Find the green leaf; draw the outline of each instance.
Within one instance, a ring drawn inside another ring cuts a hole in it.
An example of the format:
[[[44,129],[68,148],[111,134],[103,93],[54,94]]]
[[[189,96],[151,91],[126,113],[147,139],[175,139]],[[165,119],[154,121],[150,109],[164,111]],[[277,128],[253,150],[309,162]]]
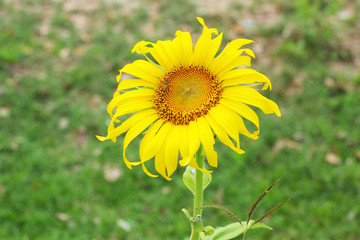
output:
[[[203,173],[203,190],[210,184],[212,179],[212,175],[209,173]]]
[[[195,195],[195,169],[189,166],[188,165],[183,175],[183,181],[186,187]]]
[[[242,225],[238,222],[233,223],[226,226],[217,228],[214,233],[209,240],[225,240],[232,239],[244,233],[246,229],[246,221],[242,221]],[[258,223],[252,226],[251,224],[255,221],[252,220],[248,222],[248,226],[252,227],[248,228],[249,229],[264,228],[271,230],[272,230],[272,228],[262,223]]]
[[[191,217],[189,212],[184,208],[183,207],[182,211],[186,216],[190,221],[191,219]]]
[[[270,230],[274,229],[270,227],[263,223],[258,223],[256,224],[255,224],[248,229],[252,229],[263,228]],[[254,222],[252,221],[251,221],[249,222]]]
[[[195,192],[195,175],[196,169],[188,165],[183,175],[183,181],[185,185],[193,194],[194,196]],[[212,177],[210,173],[203,173],[203,190],[209,185],[212,179]]]
[[[214,234],[215,230],[212,226],[208,225],[209,226],[204,227],[204,229],[203,229],[208,237],[209,236],[210,236]]]

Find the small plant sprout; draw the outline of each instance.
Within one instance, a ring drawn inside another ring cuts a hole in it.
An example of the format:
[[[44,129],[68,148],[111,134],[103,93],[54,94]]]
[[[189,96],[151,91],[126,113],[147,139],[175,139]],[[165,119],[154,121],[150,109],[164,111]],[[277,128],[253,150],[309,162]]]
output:
[[[254,225],[258,223],[266,217],[268,216],[287,202],[290,200],[288,199],[278,204],[256,220],[251,220],[251,218],[255,210],[258,205],[273,187],[276,183],[277,184],[280,179],[281,178],[279,178],[264,191],[252,205],[251,208],[248,213],[246,221],[241,221],[241,220],[236,214],[226,207],[220,204],[213,202],[211,202],[200,207],[198,209],[210,208],[214,208],[222,210],[224,212],[238,222],[243,230],[243,239],[245,239],[246,234],[247,230],[254,226]],[[189,211],[194,211],[197,209],[192,209]]]

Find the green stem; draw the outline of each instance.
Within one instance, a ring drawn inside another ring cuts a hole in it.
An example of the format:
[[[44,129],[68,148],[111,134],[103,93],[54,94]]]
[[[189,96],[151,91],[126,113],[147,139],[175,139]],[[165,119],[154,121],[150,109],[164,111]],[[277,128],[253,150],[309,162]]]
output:
[[[197,169],[196,168],[195,179],[195,185],[194,206],[194,210],[193,219],[195,220],[192,224],[192,231],[191,235],[190,240],[198,240],[200,236],[200,232],[202,231],[203,227],[201,219],[202,215],[203,195],[203,172]],[[203,147],[200,147],[200,148],[196,154],[196,161],[199,167],[199,168],[203,168],[205,155],[203,149]],[[196,221],[196,220],[200,220],[201,221]]]

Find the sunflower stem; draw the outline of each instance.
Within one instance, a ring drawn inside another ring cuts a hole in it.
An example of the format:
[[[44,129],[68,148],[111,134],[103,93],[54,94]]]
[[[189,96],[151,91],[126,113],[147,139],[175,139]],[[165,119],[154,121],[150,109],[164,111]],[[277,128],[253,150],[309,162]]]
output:
[[[196,240],[200,239],[200,234],[203,229],[202,219],[202,215],[203,193],[203,172],[197,169],[196,168],[195,179],[195,184],[194,205],[193,219],[192,226],[192,231],[191,235],[190,240]],[[203,168],[205,154],[202,146],[201,146],[196,154],[196,161],[199,167],[199,168]]]

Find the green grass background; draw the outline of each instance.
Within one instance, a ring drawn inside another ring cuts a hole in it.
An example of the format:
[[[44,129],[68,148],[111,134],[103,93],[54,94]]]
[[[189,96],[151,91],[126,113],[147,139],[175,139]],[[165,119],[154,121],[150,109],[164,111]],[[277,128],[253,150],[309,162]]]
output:
[[[176,29],[189,30],[198,37],[202,28],[194,18],[201,15],[207,24],[224,32],[224,44],[232,39],[244,37],[256,40],[252,47],[257,57],[253,62],[253,67],[269,76],[273,84],[273,91],[265,94],[277,102],[282,112],[282,118],[259,113],[261,122],[260,138],[256,141],[241,138],[245,154],[239,155],[217,143],[216,148],[219,154],[219,168],[214,170],[212,183],[205,193],[206,199],[223,204],[244,219],[253,202],[277,177],[282,179],[259,205],[255,213],[257,218],[283,199],[292,198],[289,202],[264,221],[273,231],[260,229],[249,232],[246,239],[360,239],[360,91],[360,5],[359,1],[323,0],[220,1],[150,0],[146,1],[24,0],[1,0],[0,5],[0,239],[183,239],[190,234],[190,226],[180,208],[192,206],[192,196],[182,183],[183,168],[179,167],[170,183],[161,178],[148,178],[139,167],[129,171],[123,163],[121,137],[118,143],[96,141],[95,134],[105,135],[108,118],[106,107],[116,87],[115,77],[124,65],[142,57],[129,51],[140,40],[154,41],[172,39]],[[204,225],[223,226],[234,220],[218,210],[205,209]],[[129,158],[137,159],[138,141],[129,148]],[[112,180],[107,177],[110,172],[116,173]]]

